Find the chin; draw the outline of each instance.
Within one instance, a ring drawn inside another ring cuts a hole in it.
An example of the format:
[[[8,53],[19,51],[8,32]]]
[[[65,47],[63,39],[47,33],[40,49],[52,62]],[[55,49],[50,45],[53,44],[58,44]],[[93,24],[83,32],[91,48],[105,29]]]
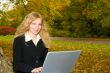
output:
[[[36,35],[39,33],[34,33]]]
[[[40,31],[33,31],[33,34],[37,35],[39,32]]]

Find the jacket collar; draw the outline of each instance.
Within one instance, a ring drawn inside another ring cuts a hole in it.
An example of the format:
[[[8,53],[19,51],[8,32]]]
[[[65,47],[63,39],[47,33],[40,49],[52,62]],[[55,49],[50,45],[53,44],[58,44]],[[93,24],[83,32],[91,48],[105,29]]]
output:
[[[28,32],[26,32],[25,35],[25,42],[27,42],[31,40],[32,40],[32,39]],[[41,38],[39,34],[35,36],[37,37],[35,38],[37,39],[33,40],[34,44],[37,44],[38,42]]]

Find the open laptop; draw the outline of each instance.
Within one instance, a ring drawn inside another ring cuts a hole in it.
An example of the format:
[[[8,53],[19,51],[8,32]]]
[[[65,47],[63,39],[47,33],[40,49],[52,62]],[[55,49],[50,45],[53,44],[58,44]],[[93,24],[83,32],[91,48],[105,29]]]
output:
[[[52,52],[48,52],[45,60],[43,65],[43,69],[42,69],[41,73],[70,73],[72,69],[73,69],[77,60],[79,56],[81,51],[79,50],[75,51],[64,51]]]

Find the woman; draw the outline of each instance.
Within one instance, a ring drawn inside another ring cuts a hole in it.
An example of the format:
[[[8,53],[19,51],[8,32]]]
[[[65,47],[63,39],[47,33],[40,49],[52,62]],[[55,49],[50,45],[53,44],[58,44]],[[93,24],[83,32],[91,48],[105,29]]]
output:
[[[28,14],[24,19],[20,26],[17,29],[16,34],[15,32],[15,37],[13,45],[13,69],[15,73],[40,73],[40,72],[42,68],[43,63],[45,59],[46,55],[48,51],[49,46],[48,41],[49,43],[48,38],[48,34],[45,27],[43,18],[42,18],[40,14],[36,12],[31,12],[33,13]]]

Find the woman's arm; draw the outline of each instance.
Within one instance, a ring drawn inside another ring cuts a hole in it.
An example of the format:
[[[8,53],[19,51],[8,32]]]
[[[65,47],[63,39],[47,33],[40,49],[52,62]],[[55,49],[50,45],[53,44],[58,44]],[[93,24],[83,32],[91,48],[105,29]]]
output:
[[[13,67],[14,71],[25,72],[32,72],[30,71],[34,68],[28,65],[23,62],[23,42],[19,40],[21,40],[22,39],[15,38],[13,44]]]
[[[40,62],[40,66],[42,67],[45,60],[46,56],[48,52],[48,48],[45,47],[44,50],[43,55]]]

